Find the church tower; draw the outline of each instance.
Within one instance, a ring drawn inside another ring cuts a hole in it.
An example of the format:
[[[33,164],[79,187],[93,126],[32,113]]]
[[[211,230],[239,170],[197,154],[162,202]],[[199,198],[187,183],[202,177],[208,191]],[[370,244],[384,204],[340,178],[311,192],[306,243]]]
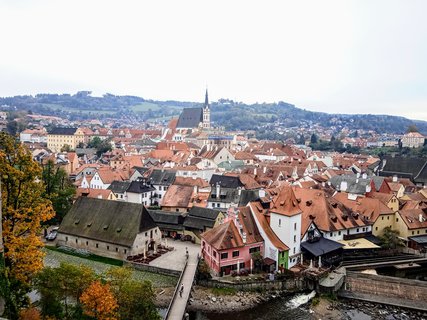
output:
[[[208,90],[206,89],[205,97],[205,101],[203,109],[203,129],[206,130],[210,129],[211,128],[210,119],[210,112],[208,96]]]

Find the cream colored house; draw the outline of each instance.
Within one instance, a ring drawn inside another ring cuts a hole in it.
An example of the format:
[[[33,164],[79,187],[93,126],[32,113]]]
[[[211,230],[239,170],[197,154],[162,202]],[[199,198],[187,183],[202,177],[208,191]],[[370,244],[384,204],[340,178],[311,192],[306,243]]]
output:
[[[424,143],[425,139],[425,137],[418,132],[409,132],[403,136],[401,140],[402,144],[402,147],[406,147],[415,148],[422,147]]]
[[[68,146],[71,150],[75,150],[79,143],[84,143],[85,137],[83,131],[79,128],[62,128],[58,127],[53,129],[48,133],[47,140],[47,146],[51,151],[56,152],[60,152],[63,147]]]
[[[427,235],[427,214],[421,209],[410,209],[408,210],[401,210],[397,212],[395,216],[394,229],[398,231],[401,238],[406,239],[411,236],[423,235]]]

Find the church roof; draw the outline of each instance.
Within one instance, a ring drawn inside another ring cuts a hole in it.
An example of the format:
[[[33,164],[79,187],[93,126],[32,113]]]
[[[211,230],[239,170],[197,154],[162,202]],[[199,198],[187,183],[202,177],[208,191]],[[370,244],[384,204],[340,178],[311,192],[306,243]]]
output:
[[[198,128],[200,123],[203,122],[203,110],[200,106],[196,108],[184,108],[178,120],[177,128]]]

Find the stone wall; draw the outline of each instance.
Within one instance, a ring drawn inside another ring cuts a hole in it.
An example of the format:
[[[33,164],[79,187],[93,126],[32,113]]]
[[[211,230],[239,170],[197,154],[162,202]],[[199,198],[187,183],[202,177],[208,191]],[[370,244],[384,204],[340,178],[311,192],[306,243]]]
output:
[[[354,294],[355,293],[368,294],[374,296],[378,296],[386,298],[399,298],[403,300],[409,300],[415,302],[419,302],[423,304],[427,301],[427,282],[422,281],[385,276],[378,275],[364,274],[359,272],[347,271],[347,274],[343,290]]]
[[[292,279],[269,281],[257,281],[237,282],[233,283],[214,280],[198,280],[197,284],[204,287],[219,288],[232,288],[241,291],[266,290],[282,290],[290,292],[296,292],[305,290],[308,288],[305,280],[301,278]]]

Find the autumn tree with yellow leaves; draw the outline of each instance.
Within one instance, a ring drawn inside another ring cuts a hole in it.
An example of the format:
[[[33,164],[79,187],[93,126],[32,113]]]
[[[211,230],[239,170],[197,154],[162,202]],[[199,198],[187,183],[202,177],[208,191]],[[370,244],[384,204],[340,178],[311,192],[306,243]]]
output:
[[[93,281],[89,286],[82,294],[80,298],[80,301],[82,304],[84,314],[85,314],[98,320],[117,320],[116,311],[118,308],[117,302],[108,284],[103,284],[99,281]]]
[[[41,167],[33,160],[30,152],[11,136],[0,132],[0,175],[2,190],[2,237],[4,246],[3,265],[1,275],[3,283],[0,293],[4,298],[6,306],[5,316],[11,319],[17,319],[19,308],[26,305],[26,294],[30,288],[31,279],[43,266],[43,253],[40,248],[44,247],[39,235],[41,227],[41,223],[53,218],[55,214],[51,202],[43,197],[45,188],[41,179],[42,175]]]

